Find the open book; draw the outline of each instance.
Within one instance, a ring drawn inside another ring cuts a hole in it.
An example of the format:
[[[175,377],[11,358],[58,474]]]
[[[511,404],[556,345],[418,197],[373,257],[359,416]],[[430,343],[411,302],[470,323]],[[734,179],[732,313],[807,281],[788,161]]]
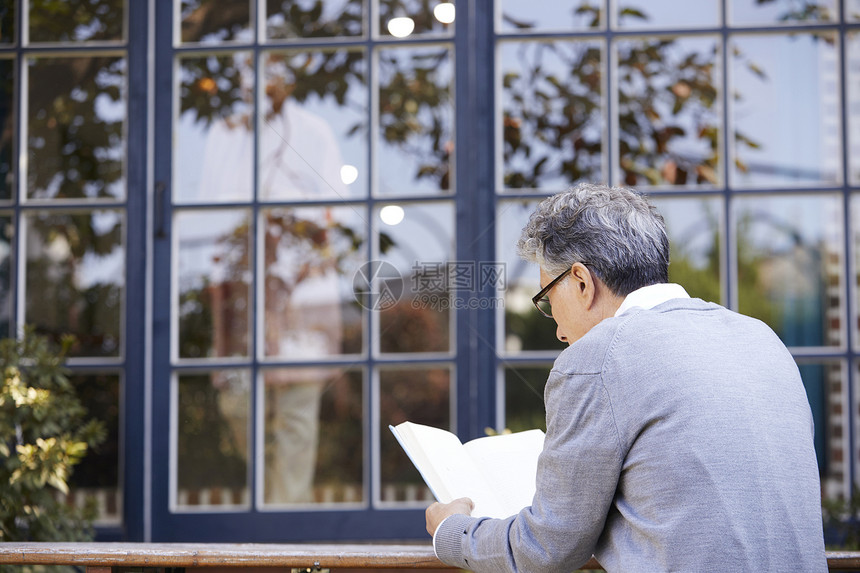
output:
[[[509,434],[503,434],[474,439],[463,445],[453,432],[409,422],[404,422],[396,426],[388,426],[409,457],[438,501],[447,503],[461,497],[470,497],[475,505],[471,516],[503,518],[516,514],[524,507],[531,505],[536,488],[537,459],[543,448],[544,433],[538,429]]]

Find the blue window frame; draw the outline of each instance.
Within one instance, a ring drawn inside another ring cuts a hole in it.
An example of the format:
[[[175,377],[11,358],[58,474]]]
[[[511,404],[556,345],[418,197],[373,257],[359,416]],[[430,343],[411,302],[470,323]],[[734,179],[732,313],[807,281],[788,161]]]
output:
[[[410,4],[415,28],[409,39],[397,39],[386,28],[393,3],[331,2],[317,20],[304,18],[302,6],[288,2],[256,6],[258,25],[239,1],[233,17],[202,31],[194,22],[217,20],[205,2],[184,2],[174,10],[157,2],[155,10],[155,95],[155,177],[154,282],[154,343],[153,411],[163,413],[163,425],[153,428],[152,539],[279,541],[325,538],[423,538],[422,510],[430,495],[386,428],[406,418],[449,426],[465,436],[477,436],[492,422],[492,352],[481,340],[494,338],[492,314],[473,302],[492,293],[497,276],[478,282],[478,262],[492,262],[492,214],[469,189],[488,188],[490,163],[479,142],[489,140],[490,121],[475,125],[479,94],[492,97],[491,70],[483,69],[484,83],[472,73],[488,48],[472,49],[478,31],[488,39],[490,28],[466,5],[451,26]],[[280,4],[293,6],[289,19]]]

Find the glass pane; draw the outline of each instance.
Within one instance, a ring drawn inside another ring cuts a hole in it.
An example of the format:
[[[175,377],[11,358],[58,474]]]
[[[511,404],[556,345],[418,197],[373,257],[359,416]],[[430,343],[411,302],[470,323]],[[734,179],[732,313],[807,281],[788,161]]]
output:
[[[814,441],[820,471],[823,498],[847,497],[850,483],[849,464],[852,457],[850,453],[850,431],[847,416],[849,412],[846,369],[842,363],[810,363],[800,360],[798,365],[813,415],[814,427]]]
[[[807,186],[838,183],[842,168],[839,73],[839,48],[832,36],[808,34],[734,36],[731,40],[731,128],[730,135],[734,161],[730,173],[732,186]]]
[[[265,448],[264,497],[266,504],[314,504],[327,505],[362,502],[364,498],[363,382],[361,372],[319,367],[311,368],[266,370],[264,374],[265,394]]]
[[[179,59],[177,66],[179,100],[174,130],[175,145],[173,158],[174,184],[172,194],[174,202],[185,203],[249,201],[253,196],[252,163],[254,140],[254,112],[253,97],[254,71],[252,54],[248,52],[234,52],[229,54],[187,57]]]
[[[124,220],[120,211],[102,210],[88,212],[64,213],[53,211],[28,212],[25,217],[26,242],[22,251],[26,254],[24,303],[25,313],[22,322],[35,325],[38,332],[47,335],[58,342],[66,332],[75,336],[76,341],[69,356],[121,357],[125,277]]]
[[[366,69],[363,51],[338,50],[330,52],[270,52],[265,55],[263,77],[265,83],[260,124],[259,193],[262,198],[280,200],[311,199],[343,199],[367,196],[369,176],[367,172],[368,94],[365,82]],[[250,154],[250,145],[242,151]]]
[[[396,222],[381,210],[376,212],[382,222],[378,225],[380,258],[383,264],[381,275],[388,269],[402,278],[398,289],[392,286],[392,301],[380,300],[382,304],[370,309],[378,311],[379,337],[380,352],[448,352],[452,346],[450,327],[452,319],[452,294],[448,279],[448,265],[454,253],[454,218],[453,205],[448,202],[427,204],[414,203],[397,206],[402,210],[402,219]],[[371,281],[375,273],[364,273]],[[370,287],[364,292],[373,292]]]
[[[496,216],[496,256],[505,266],[507,276],[504,294],[504,328],[497,329],[503,333],[504,339],[498,344],[507,353],[537,350],[560,350],[568,346],[556,338],[556,325],[554,321],[540,314],[533,305],[531,298],[540,291],[540,279],[538,267],[521,259],[516,252],[516,244],[523,228],[539,202],[535,201],[505,201],[498,204]]]
[[[546,414],[544,400],[544,390],[552,365],[548,364],[540,366],[526,366],[508,367],[504,369],[505,393],[505,429],[514,432],[524,431],[536,428],[546,431]]]
[[[125,41],[125,0],[29,0],[29,39],[31,43],[44,42],[65,42]]]
[[[178,357],[183,358],[208,358],[238,356],[248,356],[250,340],[249,330],[251,302],[251,275],[252,247],[250,231],[251,219],[248,210],[181,211],[175,215],[173,227],[176,235],[176,288],[174,292],[174,306],[178,322]]]
[[[253,37],[250,20],[251,8],[251,0],[185,0],[181,0],[181,42],[186,43],[198,43],[213,44],[234,41],[251,41]]]
[[[121,394],[119,374],[98,373],[88,374],[75,373],[69,377],[81,402],[87,410],[89,418],[95,418],[102,422],[106,431],[106,439],[97,447],[88,451],[82,462],[74,468],[72,476],[69,482],[70,490],[69,497],[71,502],[81,508],[88,502],[94,502],[98,511],[95,523],[99,525],[118,525],[122,523],[122,492],[119,472],[120,462],[120,398]]]
[[[379,0],[379,32],[381,36],[390,36],[401,38],[413,35],[440,34],[450,35],[453,31],[453,26],[456,14],[455,0],[442,0],[432,3],[425,0]]]
[[[280,39],[303,38],[346,37],[364,35],[365,0],[266,0],[266,38],[272,40]]]
[[[846,22],[860,22],[860,0],[845,0],[844,8],[845,10],[845,18]]]
[[[78,198],[106,198],[122,199],[126,196],[125,165],[127,107],[125,91],[126,60],[122,57],[84,57],[28,58],[27,63],[28,72],[27,111],[27,197],[37,199]]]
[[[17,6],[21,3],[17,0],[0,0],[0,44],[11,44],[15,43],[17,39],[16,26],[17,25],[16,18]]]
[[[854,280],[850,281],[853,291],[853,295],[855,302],[860,300],[860,194],[855,193],[851,195],[851,202],[850,225],[851,226],[850,237],[851,247],[853,251],[854,273]],[[854,343],[856,348],[860,345],[860,319],[856,317],[858,311],[855,304],[855,317],[852,318],[851,323],[855,329]]]
[[[13,281],[14,263],[15,259],[12,254],[12,243],[15,231],[11,215],[5,213],[0,215],[0,338],[5,338],[14,334],[12,321]]]
[[[365,220],[366,212],[363,206],[346,206],[263,210],[261,225],[265,233],[265,309],[263,315],[265,334],[265,355],[302,360],[315,360],[333,355],[359,353],[363,350],[363,325],[361,309],[355,303],[352,286],[354,274],[365,258],[366,249]]]
[[[805,23],[834,22],[838,20],[837,0],[824,0],[816,1],[808,0],[801,2],[793,0],[758,0],[754,2],[750,0],[731,0],[728,6],[729,20],[732,25],[759,25]]]
[[[847,62],[847,73],[845,78],[848,103],[846,107],[848,116],[846,120],[848,125],[849,165],[849,180],[852,185],[860,185],[860,33],[847,33],[845,37]]]
[[[15,198],[16,170],[17,161],[14,153],[17,116],[14,101],[15,85],[14,60],[8,59],[0,59],[0,201],[6,201]]]
[[[618,28],[627,29],[673,29],[697,27],[715,27],[720,25],[720,3],[716,0],[697,0],[693,6],[688,0],[640,0],[633,2],[629,0],[612,0]]]
[[[719,183],[722,114],[719,109],[718,62],[719,42],[716,37],[697,36],[672,38],[625,40],[618,42],[618,134],[620,181],[629,186],[667,185],[688,186]]]
[[[250,372],[245,370],[222,370],[206,373],[180,374],[176,386],[176,442],[172,445],[175,464],[175,490],[172,494],[174,507],[180,509],[199,508],[224,509],[228,506],[249,506],[248,469],[250,403]]]
[[[741,313],[761,319],[775,331],[787,346],[837,346],[843,341],[841,318],[845,306],[841,293],[843,261],[842,250],[842,202],[840,196],[820,194],[816,195],[768,196],[738,196],[733,203],[737,250],[738,309]]]
[[[598,181],[606,179],[603,173],[603,140],[604,134],[602,98],[602,52],[600,43],[592,41],[558,41],[503,42],[499,47],[502,116],[498,121],[497,133],[504,138],[498,148],[503,154],[503,187],[508,188],[522,188],[563,190],[579,180]]]
[[[454,149],[454,127],[453,76],[451,51],[445,46],[384,49],[379,51],[379,142],[377,158],[378,176],[378,193],[383,194],[405,194],[409,195],[451,192],[453,183],[452,160]]]
[[[387,427],[407,421],[451,430],[451,371],[447,368],[383,368],[379,370],[380,454],[381,498],[383,502],[415,501],[426,507],[434,499],[420,475]]]
[[[568,2],[537,2],[530,0],[496,0],[497,10],[500,16],[497,25],[498,32],[537,31],[568,31],[583,30],[600,27],[605,0],[575,0]]]
[[[669,280],[683,286],[691,296],[718,303],[722,302],[720,276],[722,235],[723,205],[721,199],[710,197],[676,198],[655,197],[650,199],[665,220],[670,241],[670,255]]]
[[[840,364],[818,364],[799,362],[798,366],[809,403],[815,428],[815,452],[822,478],[822,486],[835,478],[842,482],[845,477],[842,473],[844,469],[841,463],[833,464],[827,449],[837,450],[845,447],[847,443],[842,425],[844,420],[828,411],[828,404],[843,404],[842,385],[842,369]]]

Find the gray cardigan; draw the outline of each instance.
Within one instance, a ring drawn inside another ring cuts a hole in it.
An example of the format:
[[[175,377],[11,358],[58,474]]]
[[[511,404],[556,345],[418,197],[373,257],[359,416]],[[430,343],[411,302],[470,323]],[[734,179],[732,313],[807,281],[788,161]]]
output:
[[[453,515],[444,521],[434,536],[437,555],[447,563],[480,572],[569,572],[582,565],[594,554],[607,571],[826,571],[821,514],[819,475],[814,451],[812,420],[807,398],[795,362],[777,336],[764,323],[697,299],[673,299],[650,310],[637,309],[603,321],[558,356],[546,386],[547,435],[540,459],[534,503],[506,520]]]

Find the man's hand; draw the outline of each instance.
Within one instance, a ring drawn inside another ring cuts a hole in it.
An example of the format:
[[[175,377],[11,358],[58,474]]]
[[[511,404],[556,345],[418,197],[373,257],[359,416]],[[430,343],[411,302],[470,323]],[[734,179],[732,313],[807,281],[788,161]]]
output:
[[[446,504],[437,502],[428,507],[425,513],[426,524],[426,528],[429,534],[433,536],[437,528],[442,521],[449,516],[455,514],[461,514],[470,515],[474,505],[471,499],[463,497]]]

